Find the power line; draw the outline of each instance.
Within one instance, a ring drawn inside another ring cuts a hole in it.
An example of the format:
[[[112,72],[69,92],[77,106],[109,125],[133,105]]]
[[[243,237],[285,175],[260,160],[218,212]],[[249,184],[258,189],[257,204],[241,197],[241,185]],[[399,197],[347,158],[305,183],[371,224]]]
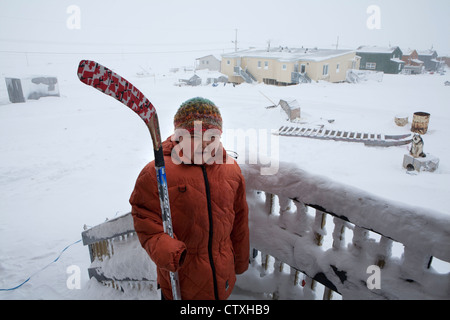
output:
[[[78,45],[93,46],[113,46],[117,47],[132,46],[139,47],[162,46],[195,46],[208,45],[206,46],[215,45],[226,45],[229,43],[224,41],[216,42],[179,42],[167,43],[133,42],[126,43],[122,42],[91,42],[83,41],[85,42],[73,41],[63,41],[59,40],[57,41],[47,40],[25,39],[4,38],[0,38],[0,42],[6,43],[31,44],[54,45],[73,45],[80,46]]]

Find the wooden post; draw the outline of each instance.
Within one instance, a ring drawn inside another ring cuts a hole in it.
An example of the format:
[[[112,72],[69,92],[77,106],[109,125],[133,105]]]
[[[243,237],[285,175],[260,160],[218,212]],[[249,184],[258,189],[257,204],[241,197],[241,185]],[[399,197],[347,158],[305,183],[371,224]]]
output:
[[[313,228],[314,238],[315,243],[319,246],[322,246],[323,240],[324,231],[324,227],[326,222],[326,215],[325,213],[321,211],[316,209],[315,221],[314,224]]]

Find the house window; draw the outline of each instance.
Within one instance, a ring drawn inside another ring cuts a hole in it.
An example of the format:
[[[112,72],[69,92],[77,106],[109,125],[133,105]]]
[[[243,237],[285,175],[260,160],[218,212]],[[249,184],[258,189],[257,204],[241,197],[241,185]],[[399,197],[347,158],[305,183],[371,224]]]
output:
[[[261,68],[261,61],[258,61],[257,66],[259,68]]]
[[[368,62],[366,64],[366,69],[369,70],[375,70],[376,68],[376,63]]]
[[[285,64],[282,65],[282,70],[287,70],[287,65]]]
[[[227,65],[230,65],[231,63],[231,61],[229,60],[227,60]]]
[[[339,73],[340,71],[340,64],[338,63],[336,67],[336,73]]]
[[[328,75],[328,64],[325,64],[323,67],[323,74],[324,76]]]
[[[268,61],[265,61],[264,64],[264,69],[267,70],[269,66],[269,65]]]

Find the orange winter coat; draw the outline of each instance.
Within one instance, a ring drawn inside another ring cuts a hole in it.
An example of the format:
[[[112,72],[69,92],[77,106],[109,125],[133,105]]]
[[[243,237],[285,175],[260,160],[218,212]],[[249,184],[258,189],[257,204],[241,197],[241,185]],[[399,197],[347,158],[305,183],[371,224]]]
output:
[[[249,244],[248,211],[245,192],[245,181],[237,164],[233,159],[232,164],[217,164],[209,165],[181,164],[177,165],[172,162],[171,151],[177,143],[168,138],[163,144],[166,171],[174,234],[175,240],[163,232],[163,228],[154,161],[148,164],[140,173],[130,200],[135,229],[142,245],[157,266],[157,280],[165,298],[172,299],[172,295],[169,272],[178,271],[179,275],[182,300],[203,299],[227,299],[233,290],[237,275],[248,269],[249,259]],[[228,156],[224,150],[224,158]]]

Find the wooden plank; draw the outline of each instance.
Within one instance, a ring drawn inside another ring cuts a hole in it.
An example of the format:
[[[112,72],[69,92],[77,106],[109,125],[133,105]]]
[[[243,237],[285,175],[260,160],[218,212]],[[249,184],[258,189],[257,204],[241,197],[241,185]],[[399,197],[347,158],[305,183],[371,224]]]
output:
[[[298,133],[301,129],[302,128],[298,127],[296,128],[294,129],[296,130],[292,130],[294,131],[290,134],[293,135],[294,135],[294,136],[298,134]]]

